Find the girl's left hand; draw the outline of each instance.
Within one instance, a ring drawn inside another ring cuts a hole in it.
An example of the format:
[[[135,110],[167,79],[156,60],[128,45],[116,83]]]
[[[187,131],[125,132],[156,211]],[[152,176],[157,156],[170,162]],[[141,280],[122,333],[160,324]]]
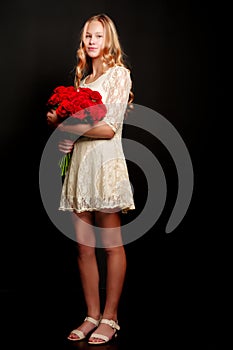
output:
[[[58,144],[59,151],[63,153],[70,153],[73,149],[75,141],[74,141],[67,139],[63,139],[65,140],[61,140]]]

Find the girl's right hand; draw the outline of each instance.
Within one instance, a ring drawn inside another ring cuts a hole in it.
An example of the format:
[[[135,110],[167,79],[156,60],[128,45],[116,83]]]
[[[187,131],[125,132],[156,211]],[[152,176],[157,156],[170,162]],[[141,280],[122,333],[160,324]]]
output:
[[[65,153],[70,153],[73,149],[75,141],[69,140],[70,139],[66,139],[59,141],[58,146],[60,152]]]
[[[51,110],[49,111],[48,111],[46,115],[47,119],[47,121],[48,125],[53,126],[55,127],[59,125],[59,119],[55,110]]]

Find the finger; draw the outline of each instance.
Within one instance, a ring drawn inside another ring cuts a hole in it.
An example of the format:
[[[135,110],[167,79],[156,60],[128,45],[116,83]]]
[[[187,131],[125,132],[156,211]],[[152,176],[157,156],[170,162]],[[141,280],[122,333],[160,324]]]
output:
[[[63,142],[64,144],[73,145],[74,143],[74,141],[68,139],[64,139]]]
[[[72,151],[73,147],[73,146],[66,145],[60,144],[59,143],[58,147],[60,151],[64,152],[68,152]]]
[[[71,152],[73,148],[69,148],[59,147],[59,151],[66,153],[67,153]]]
[[[59,144],[63,145],[72,146],[74,145],[74,141],[68,140],[61,140],[63,141],[59,141]]]
[[[71,152],[73,150],[71,149],[72,150],[65,149],[61,149],[63,148],[59,149],[59,151],[66,154]]]

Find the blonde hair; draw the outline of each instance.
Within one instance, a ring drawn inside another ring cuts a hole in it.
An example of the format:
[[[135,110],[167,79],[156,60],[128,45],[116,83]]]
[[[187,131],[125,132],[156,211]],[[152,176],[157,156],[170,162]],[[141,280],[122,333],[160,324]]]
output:
[[[84,42],[83,40],[85,37],[88,24],[93,21],[98,21],[102,24],[105,31],[105,45],[103,53],[103,62],[107,68],[113,67],[114,65],[123,66],[129,70],[124,60],[125,55],[121,47],[119,40],[117,31],[115,25],[108,15],[104,14],[99,14],[91,17],[86,21],[81,31],[80,40],[80,44],[76,54],[78,63],[77,64],[75,74],[75,87],[79,87],[81,79],[91,73],[92,69],[91,60],[86,54],[84,47]],[[133,102],[134,96],[133,91],[130,91],[129,99],[129,103]]]

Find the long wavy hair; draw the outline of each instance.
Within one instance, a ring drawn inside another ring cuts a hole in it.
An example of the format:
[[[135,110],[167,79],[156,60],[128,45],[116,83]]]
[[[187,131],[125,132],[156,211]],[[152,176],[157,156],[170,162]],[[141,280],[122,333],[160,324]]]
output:
[[[81,80],[92,72],[92,63],[90,57],[86,54],[83,40],[85,37],[88,24],[93,21],[98,21],[102,24],[105,31],[105,46],[103,52],[103,63],[107,68],[107,69],[112,67],[115,65],[122,66],[126,68],[130,71],[126,63],[125,58],[125,53],[123,52],[115,25],[111,19],[105,14],[98,14],[89,18],[85,23],[81,31],[80,38],[80,42],[79,47],[76,54],[77,60],[77,65],[75,71],[75,85],[78,89]],[[134,100],[134,94],[131,89],[129,96],[129,105]]]

